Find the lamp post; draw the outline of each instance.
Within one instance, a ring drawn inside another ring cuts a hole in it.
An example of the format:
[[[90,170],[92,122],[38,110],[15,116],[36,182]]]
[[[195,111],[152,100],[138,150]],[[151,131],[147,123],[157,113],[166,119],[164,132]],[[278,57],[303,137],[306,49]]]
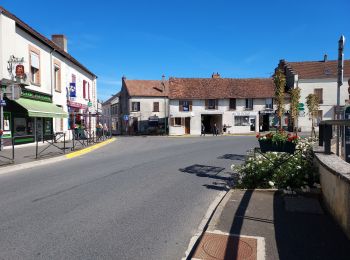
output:
[[[341,119],[340,102],[340,88],[343,84],[343,78],[344,58],[344,50],[345,38],[342,34],[341,36],[338,43],[339,47],[338,48],[338,71],[337,90],[337,102],[336,119]],[[340,126],[337,126],[337,130],[336,147],[336,153],[338,157],[339,155],[339,148],[340,130]]]

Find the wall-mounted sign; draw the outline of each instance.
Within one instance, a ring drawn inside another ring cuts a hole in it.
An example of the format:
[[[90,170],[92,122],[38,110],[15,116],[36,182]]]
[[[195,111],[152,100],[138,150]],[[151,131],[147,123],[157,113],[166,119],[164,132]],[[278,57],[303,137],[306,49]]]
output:
[[[0,106],[6,106],[6,101],[4,100],[0,100]]]
[[[70,83],[69,88],[69,97],[76,97],[76,83],[74,82],[72,83]]]
[[[82,109],[86,109],[87,107],[87,105],[76,102],[69,100],[67,100],[67,105],[70,107]]]
[[[128,121],[129,120],[129,116],[128,115],[124,115],[123,117],[124,121]]]
[[[45,102],[49,102],[52,103],[52,97],[49,95],[42,93],[33,92],[28,90],[23,89],[21,92],[21,97],[31,99]]]
[[[16,77],[19,78],[23,78],[25,77],[24,66],[20,64],[18,64],[17,66],[16,64],[15,73]]]

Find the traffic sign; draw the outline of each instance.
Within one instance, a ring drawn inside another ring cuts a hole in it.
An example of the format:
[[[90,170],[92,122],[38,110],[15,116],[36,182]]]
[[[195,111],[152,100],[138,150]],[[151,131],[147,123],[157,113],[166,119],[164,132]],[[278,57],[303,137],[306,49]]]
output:
[[[91,107],[92,106],[92,102],[89,101],[88,103],[88,107]]]
[[[298,110],[300,111],[304,111],[304,103],[299,103],[298,106]]]

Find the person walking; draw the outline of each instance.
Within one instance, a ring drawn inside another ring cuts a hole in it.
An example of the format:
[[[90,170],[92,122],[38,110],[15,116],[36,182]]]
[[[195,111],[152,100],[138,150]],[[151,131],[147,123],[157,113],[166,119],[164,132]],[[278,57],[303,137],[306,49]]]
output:
[[[218,129],[216,123],[214,123],[213,128],[213,136],[216,135],[217,137],[218,133]]]
[[[202,121],[201,126],[201,137],[202,135],[205,136],[205,126]]]

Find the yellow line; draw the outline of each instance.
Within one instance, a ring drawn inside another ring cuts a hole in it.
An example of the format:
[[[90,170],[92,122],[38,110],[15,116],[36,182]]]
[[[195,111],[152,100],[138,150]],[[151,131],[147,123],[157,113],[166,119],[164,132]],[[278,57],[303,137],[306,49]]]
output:
[[[97,144],[96,144],[92,146],[85,148],[81,150],[70,153],[66,155],[66,158],[70,159],[76,157],[90,152],[106,145],[116,140],[116,138],[112,138]]]

